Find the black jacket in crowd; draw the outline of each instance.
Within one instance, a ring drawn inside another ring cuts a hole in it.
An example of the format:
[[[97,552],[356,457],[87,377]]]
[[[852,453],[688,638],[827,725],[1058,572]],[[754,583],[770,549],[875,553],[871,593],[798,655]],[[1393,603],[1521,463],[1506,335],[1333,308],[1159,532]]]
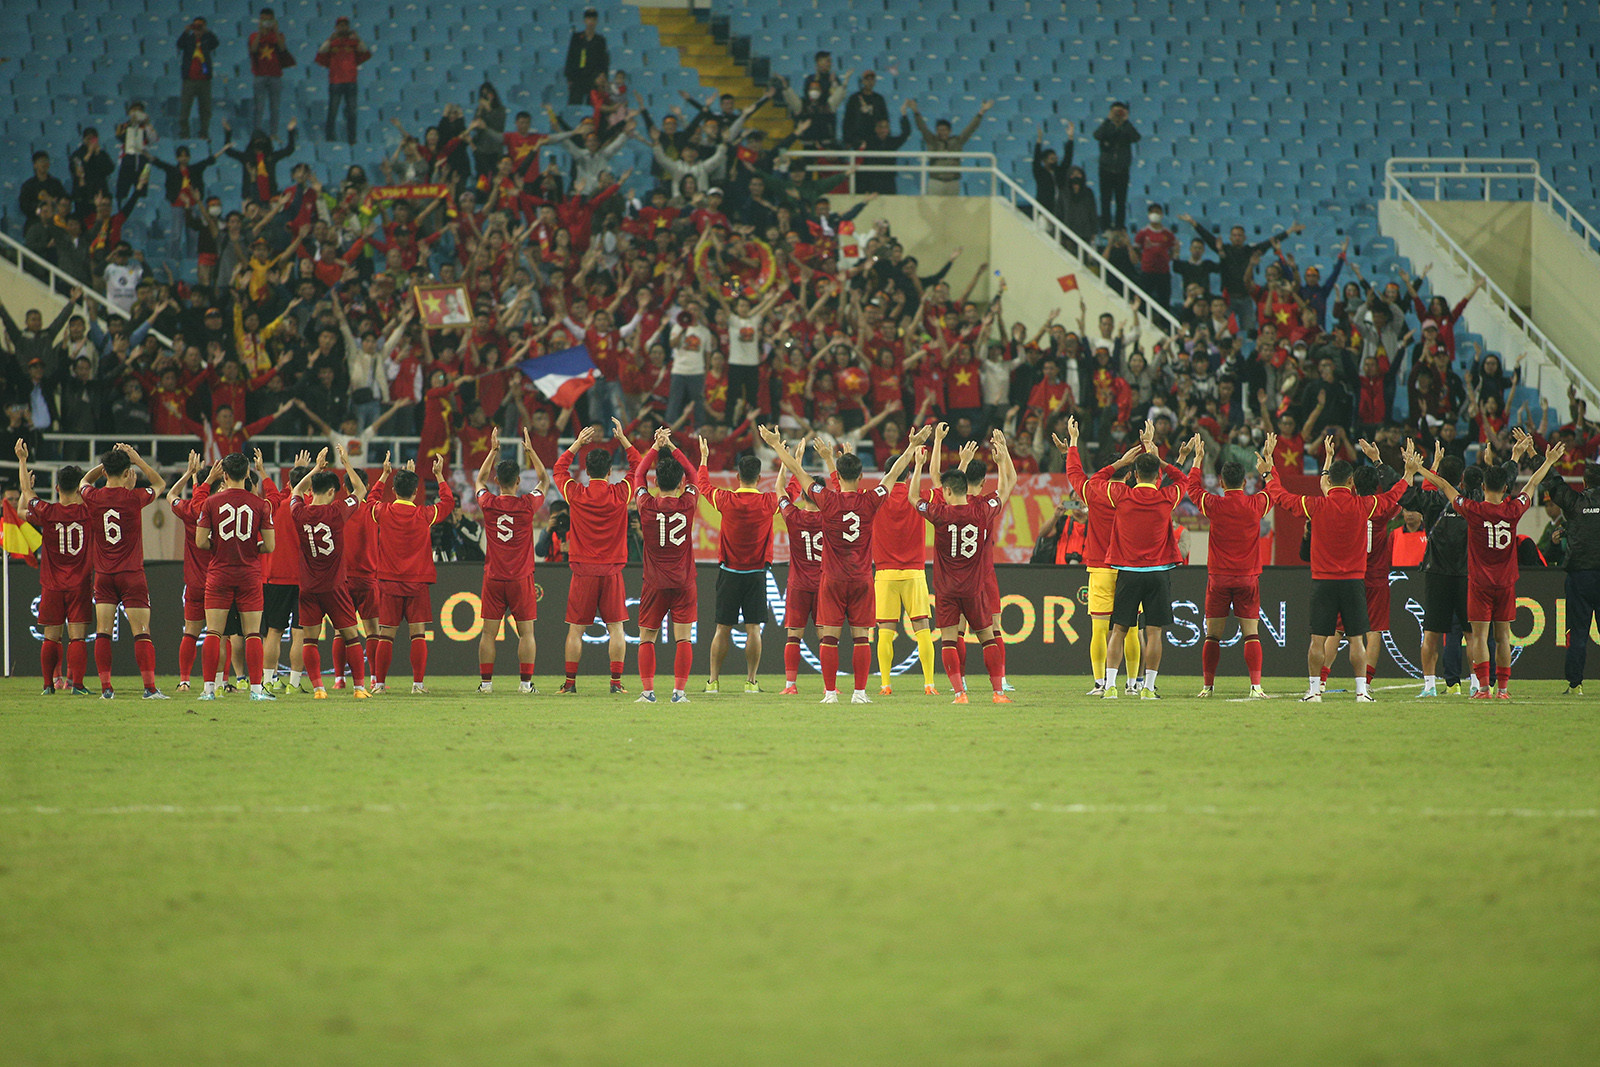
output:
[[[1564,538],[1567,554],[1565,569],[1569,571],[1600,570],[1600,487],[1586,488],[1581,492],[1573,490],[1558,473],[1550,472],[1542,484],[1543,491],[1548,492],[1565,516],[1565,531]]]

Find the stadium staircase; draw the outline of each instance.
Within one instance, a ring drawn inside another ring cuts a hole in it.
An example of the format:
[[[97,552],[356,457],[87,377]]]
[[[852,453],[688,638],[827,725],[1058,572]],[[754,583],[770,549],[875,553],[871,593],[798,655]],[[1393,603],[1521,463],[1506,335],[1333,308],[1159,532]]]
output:
[[[645,24],[656,28],[662,47],[675,47],[683,64],[697,72],[701,84],[715,90],[719,96],[725,93],[732,94],[741,109],[754,102],[764,92],[764,84],[758,84],[748,69],[748,53],[744,63],[731,47],[726,34],[693,12],[684,8],[640,7],[639,14]],[[749,127],[764,130],[769,145],[793,130],[780,99],[769,104],[750,119]]]

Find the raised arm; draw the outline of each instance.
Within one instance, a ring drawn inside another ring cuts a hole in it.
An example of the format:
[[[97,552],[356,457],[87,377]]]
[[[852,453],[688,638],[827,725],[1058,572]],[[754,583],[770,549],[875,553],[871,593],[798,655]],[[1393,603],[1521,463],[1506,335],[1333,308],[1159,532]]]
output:
[[[151,485],[154,495],[161,496],[164,492],[167,484],[165,478],[145,461],[132,446],[120,443],[114,447],[127,454],[130,460],[147,478]]]

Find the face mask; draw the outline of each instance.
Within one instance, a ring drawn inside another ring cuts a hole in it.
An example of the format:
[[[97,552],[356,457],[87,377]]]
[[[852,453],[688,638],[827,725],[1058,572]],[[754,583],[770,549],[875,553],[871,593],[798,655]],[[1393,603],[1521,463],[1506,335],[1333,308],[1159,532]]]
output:
[[[213,217],[220,217],[222,213],[221,205],[208,208],[208,214]]]
[[[816,100],[820,99],[821,94],[819,90],[814,89],[808,91],[808,98],[812,100]]]
[[[1163,216],[1160,212],[1150,212],[1147,217],[1152,224],[1159,224],[1162,220]]]
[[[136,109],[130,113],[130,118],[136,121],[143,121],[146,114],[143,110]]]

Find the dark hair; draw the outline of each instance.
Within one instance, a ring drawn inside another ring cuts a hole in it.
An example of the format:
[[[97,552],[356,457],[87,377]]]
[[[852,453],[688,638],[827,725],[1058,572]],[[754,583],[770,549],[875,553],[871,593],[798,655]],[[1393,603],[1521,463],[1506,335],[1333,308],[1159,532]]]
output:
[[[842,480],[851,481],[858,480],[862,473],[862,462],[859,456],[852,453],[846,453],[839,458],[836,465],[837,473]]]
[[[1484,468],[1476,465],[1464,469],[1461,478],[1461,491],[1462,495],[1468,495],[1481,488],[1484,482]]]
[[[1243,464],[1237,460],[1229,460],[1222,465],[1219,472],[1221,481],[1225,488],[1234,489],[1242,487],[1245,479],[1246,473]]]
[[[981,487],[988,475],[988,465],[984,460],[973,458],[964,469],[964,475],[969,485],[973,487]]]
[[[530,112],[526,111],[518,111],[514,117],[514,120],[519,120],[525,118],[531,120],[532,116]]]
[[[1161,460],[1154,454],[1146,452],[1139,454],[1134,463],[1134,471],[1137,477],[1143,480],[1158,476],[1161,470]]]
[[[48,160],[50,155],[47,151],[39,150],[34,152],[31,158],[31,162],[36,162],[42,158]]]
[[[946,491],[952,494],[965,494],[967,490],[967,481],[966,476],[960,469],[950,469],[941,473],[940,484]]]
[[[132,462],[125,453],[117,449],[113,449],[102,457],[102,464],[105,474],[112,477],[120,476],[129,470]]]
[[[519,465],[513,460],[503,460],[497,464],[495,469],[496,479],[502,487],[513,487],[518,483],[521,471]]]
[[[77,490],[82,481],[84,471],[80,466],[68,464],[57,469],[55,483],[58,489],[70,491]]]
[[[1378,489],[1378,476],[1376,468],[1368,466],[1356,469],[1353,476],[1353,483],[1356,494],[1366,496],[1375,494]]]
[[[242,453],[232,453],[222,459],[223,474],[229,479],[236,481],[244,479],[248,473],[250,468],[249,459]]]
[[[656,475],[658,484],[662,491],[670,492],[677,489],[682,483],[685,472],[681,464],[671,455],[663,455],[658,458],[656,466]]]
[[[297,465],[291,469],[288,481],[288,485],[292,487],[299,484],[307,475],[311,473],[312,468],[302,465]]]
[[[408,500],[414,497],[421,480],[415,471],[401,470],[394,475],[394,489],[397,499]]]
[[[1497,465],[1485,468],[1483,475],[1483,488],[1487,491],[1502,492],[1508,487],[1508,477],[1505,468]]]
[[[737,466],[738,476],[741,484],[754,485],[759,479],[762,469],[761,459],[753,455],[746,455],[739,460]]]
[[[1344,485],[1351,481],[1353,473],[1353,465],[1348,461],[1341,458],[1332,462],[1324,473],[1336,485]]]
[[[1461,457],[1451,454],[1442,458],[1437,471],[1440,477],[1452,484],[1459,484],[1462,480],[1465,464]]]
[[[609,476],[612,467],[614,458],[611,452],[603,448],[595,448],[586,454],[584,462],[585,469],[591,479],[603,479]]]
[[[313,493],[318,495],[337,490],[340,486],[340,481],[337,475],[330,471],[324,470],[312,475],[310,486]]]

